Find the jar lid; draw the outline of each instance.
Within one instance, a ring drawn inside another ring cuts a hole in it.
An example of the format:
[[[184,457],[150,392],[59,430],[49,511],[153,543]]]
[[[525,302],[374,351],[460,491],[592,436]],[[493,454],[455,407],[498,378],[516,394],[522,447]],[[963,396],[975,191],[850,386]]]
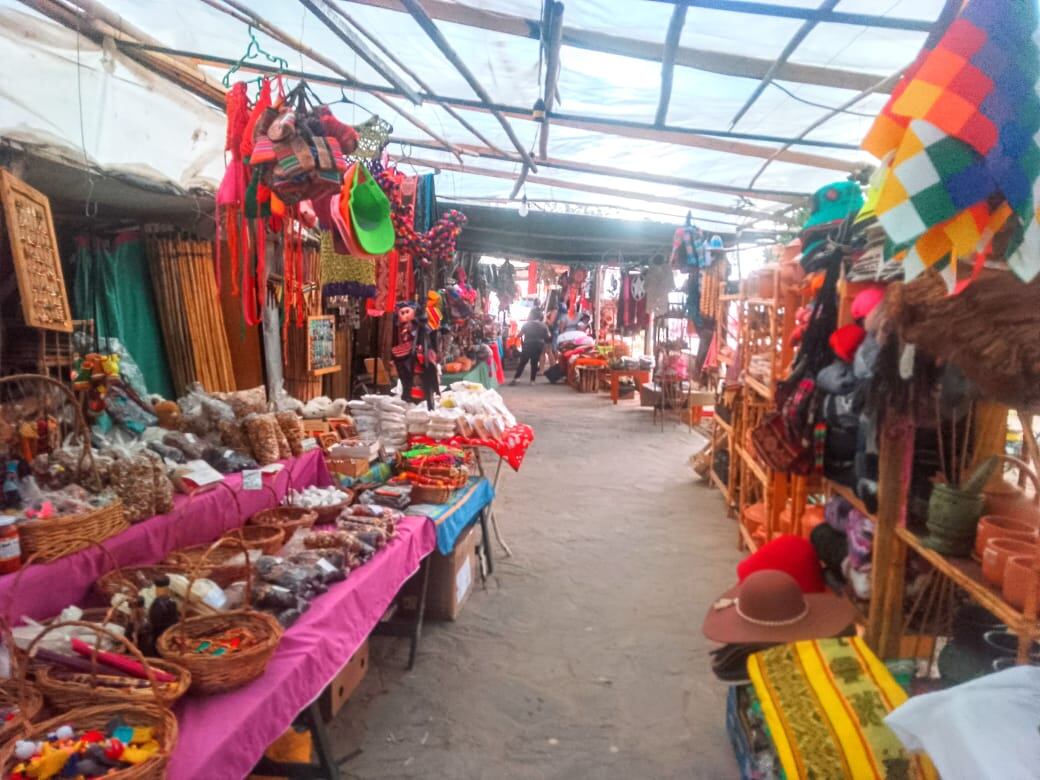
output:
[[[0,527],[5,527],[17,523],[17,517],[9,515],[0,515]]]

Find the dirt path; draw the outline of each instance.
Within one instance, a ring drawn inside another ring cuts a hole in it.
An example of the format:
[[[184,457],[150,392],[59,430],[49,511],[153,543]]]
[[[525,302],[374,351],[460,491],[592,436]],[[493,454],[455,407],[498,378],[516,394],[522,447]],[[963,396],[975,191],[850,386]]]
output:
[[[359,748],[363,751],[344,766],[346,776],[361,778],[733,778],[738,773],[724,730],[724,685],[712,678],[700,626],[705,607],[734,578],[735,532],[717,492],[694,483],[686,460],[703,439],[671,421],[663,433],[633,400],[615,408],[602,396],[583,395],[541,383],[503,390],[517,417],[533,425],[537,437],[520,474],[504,473],[496,510],[514,558],[501,559],[487,590],[473,593],[457,623],[428,624],[414,672],[403,672],[406,647],[402,640],[373,639],[373,666],[365,682],[331,727],[335,751],[342,757]]]

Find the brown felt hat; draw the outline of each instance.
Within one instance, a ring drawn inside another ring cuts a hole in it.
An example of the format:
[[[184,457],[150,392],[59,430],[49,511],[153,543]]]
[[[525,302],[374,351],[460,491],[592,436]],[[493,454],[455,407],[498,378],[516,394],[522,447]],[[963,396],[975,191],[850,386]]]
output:
[[[762,570],[749,575],[744,581],[728,590],[710,607],[702,628],[706,638],[723,643],[782,643],[837,636],[854,621],[855,609],[850,600],[829,593],[817,594],[804,594],[795,579],[784,572],[775,570]]]

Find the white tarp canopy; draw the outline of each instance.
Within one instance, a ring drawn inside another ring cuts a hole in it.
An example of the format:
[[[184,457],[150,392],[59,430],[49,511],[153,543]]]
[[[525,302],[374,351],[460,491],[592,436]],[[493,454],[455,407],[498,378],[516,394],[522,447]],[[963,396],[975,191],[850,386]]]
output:
[[[664,130],[655,128],[666,36],[677,3],[650,0],[566,0],[556,105],[549,129],[548,160],[662,175],[708,185],[706,189],[542,164],[520,191],[531,200],[627,207],[673,220],[691,210],[696,221],[711,226],[738,225],[741,198],[712,184],[761,190],[744,200],[744,210],[774,212],[791,204],[792,194],[806,194],[872,160],[856,147],[888,95],[874,92],[806,134],[806,141],[824,145],[795,144],[789,152],[807,157],[775,160],[758,176],[767,156],[873,84],[907,66],[923,45],[929,27],[941,13],[942,0],[691,0],[677,41],[677,53]],[[438,169],[437,194],[454,200],[508,200],[523,165],[498,120],[399,0],[317,3],[347,13],[509,159],[470,155],[473,146],[489,151],[443,104],[428,99],[414,106],[338,37],[307,6],[294,0],[0,0],[0,43],[6,76],[0,81],[0,136],[94,165],[170,182],[182,188],[215,188],[223,172],[224,114],[218,109],[128,57],[120,42],[149,43],[214,59],[239,60],[251,39],[240,10],[238,20],[214,7],[243,7],[333,61],[340,74],[257,30],[256,37],[264,50],[285,59],[290,70],[343,79],[343,71],[376,90],[441,138],[463,146],[461,167],[499,176],[456,170],[461,162],[414,122],[368,91],[345,89],[346,102],[333,107],[339,118],[358,124],[374,111],[394,125],[392,154],[416,161],[416,170]],[[420,0],[441,32],[496,105],[517,110],[508,119],[525,150],[537,150],[539,125],[528,115],[542,94],[546,66],[539,38],[540,0]],[[732,65],[761,69],[782,55],[795,35],[801,36],[775,81],[760,88],[760,78],[716,72]],[[123,19],[110,38],[90,33],[99,8]],[[228,67],[179,58],[218,85]],[[312,86],[327,101],[340,99],[340,87],[312,80]],[[690,59],[730,56],[705,68],[688,65]],[[391,68],[413,90],[426,91],[394,65]],[[811,9],[798,18],[772,15],[785,9]],[[733,120],[757,88],[762,92],[733,125]],[[891,21],[891,26],[865,26],[868,17]],[[65,25],[39,12],[61,10]]]

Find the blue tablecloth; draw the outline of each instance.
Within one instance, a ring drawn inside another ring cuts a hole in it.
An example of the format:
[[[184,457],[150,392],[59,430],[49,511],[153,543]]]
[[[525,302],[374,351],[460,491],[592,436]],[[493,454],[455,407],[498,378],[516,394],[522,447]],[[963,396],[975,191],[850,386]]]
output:
[[[412,505],[407,510],[408,515],[425,515],[431,519],[436,529],[438,551],[445,555],[450,554],[454,548],[457,539],[465,529],[476,520],[481,510],[490,504],[494,497],[494,490],[490,482],[484,477],[473,477],[465,487],[455,492],[453,500],[450,504],[436,505]]]

